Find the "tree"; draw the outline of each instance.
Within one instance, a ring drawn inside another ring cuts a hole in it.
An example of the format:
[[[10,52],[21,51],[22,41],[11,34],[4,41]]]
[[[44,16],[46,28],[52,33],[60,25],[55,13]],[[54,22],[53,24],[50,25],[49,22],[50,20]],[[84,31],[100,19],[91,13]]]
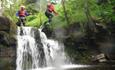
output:
[[[92,18],[89,7],[89,0],[85,0],[84,10],[88,21],[87,24],[88,22],[88,27],[91,31],[95,31],[96,27],[95,29],[95,24],[92,19]]]
[[[62,4],[64,13],[65,18],[67,22],[68,25],[70,23],[69,20],[66,9],[65,4],[65,0],[62,0]]]
[[[3,8],[3,0],[0,0],[0,16],[2,16]]]

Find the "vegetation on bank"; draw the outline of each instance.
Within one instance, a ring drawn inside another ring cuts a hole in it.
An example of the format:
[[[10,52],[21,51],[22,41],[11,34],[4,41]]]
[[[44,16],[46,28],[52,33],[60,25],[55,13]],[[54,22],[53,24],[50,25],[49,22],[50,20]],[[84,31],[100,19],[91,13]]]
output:
[[[52,23],[53,27],[54,28],[62,26],[62,27],[64,26],[68,26],[69,24],[73,24],[75,22],[80,22],[81,27],[88,22],[90,22],[90,18],[92,21],[92,19],[101,21],[105,24],[111,21],[115,21],[115,7],[114,5],[115,1],[113,0],[69,0],[71,1],[62,0],[62,3],[57,4],[56,7],[57,12],[58,10],[59,15],[55,17],[54,18]],[[3,1],[2,7],[4,8],[4,16],[7,16],[8,17],[16,23],[18,21],[15,15],[16,11],[20,10],[19,9],[19,7],[22,3],[23,4],[25,5],[28,12],[32,13],[32,15],[28,17],[27,18],[27,24],[25,25],[30,26],[38,27],[46,21],[47,19],[44,14],[47,2],[45,0],[41,1],[43,0],[32,0],[34,1],[28,0],[20,0],[14,1],[16,0],[12,0],[10,1]]]

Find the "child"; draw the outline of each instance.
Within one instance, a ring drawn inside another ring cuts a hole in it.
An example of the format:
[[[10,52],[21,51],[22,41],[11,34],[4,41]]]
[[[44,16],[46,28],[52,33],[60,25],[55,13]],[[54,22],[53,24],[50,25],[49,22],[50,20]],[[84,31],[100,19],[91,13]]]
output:
[[[48,19],[49,24],[52,20],[53,16],[53,14],[58,15],[58,13],[56,12],[54,7],[55,3],[53,2],[49,3],[48,2],[47,8],[45,12],[46,17],[48,18]]]
[[[23,6],[20,6],[20,10],[18,12],[17,10],[16,16],[20,17],[19,18],[20,23],[16,25],[22,26],[21,25],[25,26],[25,17],[31,15],[25,10],[25,6],[21,5]]]

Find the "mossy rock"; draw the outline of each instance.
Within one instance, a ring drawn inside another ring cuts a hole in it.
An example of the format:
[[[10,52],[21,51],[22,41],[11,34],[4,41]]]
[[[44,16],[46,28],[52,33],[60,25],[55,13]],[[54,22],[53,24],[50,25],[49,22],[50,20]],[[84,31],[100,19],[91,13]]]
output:
[[[8,33],[4,31],[0,31],[0,44],[2,44],[8,46],[9,44],[9,34]]]
[[[14,42],[16,45],[16,38],[15,40],[16,36],[16,32],[17,28],[16,30],[16,24],[13,23],[9,18],[5,17],[0,17],[0,44],[5,46],[9,47],[13,44],[14,46]]]
[[[15,64],[16,60],[15,62],[16,52],[16,48],[15,50],[16,46],[16,29],[17,31],[16,26],[9,18],[5,17],[0,17],[0,69],[3,70],[15,70]]]
[[[4,17],[0,17],[0,31],[5,31],[9,32],[10,30],[10,26],[11,22],[8,18]]]

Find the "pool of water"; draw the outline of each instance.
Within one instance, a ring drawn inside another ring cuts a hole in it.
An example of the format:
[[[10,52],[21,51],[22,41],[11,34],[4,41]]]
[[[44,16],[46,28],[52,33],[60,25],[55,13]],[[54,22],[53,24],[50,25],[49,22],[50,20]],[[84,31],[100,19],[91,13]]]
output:
[[[31,69],[34,70],[115,70],[115,65],[78,65],[72,64],[74,65],[65,65],[52,67],[41,68],[35,69]]]

